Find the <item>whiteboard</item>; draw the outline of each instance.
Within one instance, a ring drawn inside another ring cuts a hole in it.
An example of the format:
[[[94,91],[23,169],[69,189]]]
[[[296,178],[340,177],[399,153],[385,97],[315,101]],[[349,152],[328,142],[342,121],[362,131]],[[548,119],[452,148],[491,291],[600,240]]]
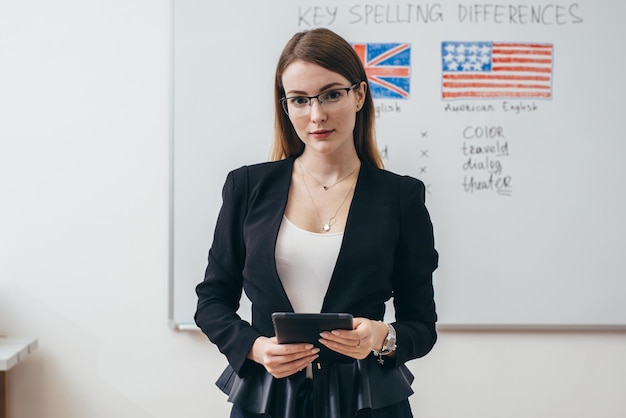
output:
[[[377,111],[378,144],[388,170],[422,179],[427,186],[427,205],[433,220],[440,265],[434,277],[439,324],[451,327],[626,327],[626,280],[623,272],[626,229],[626,201],[623,184],[626,143],[621,125],[626,85],[622,79],[624,60],[621,47],[626,34],[620,19],[626,15],[626,3],[589,0],[559,3],[519,1],[515,3],[487,4],[472,2],[385,2],[277,0],[271,2],[247,1],[219,2],[176,0],[174,4],[173,57],[173,120],[171,170],[170,324],[179,329],[193,326],[196,298],[194,287],[202,280],[226,174],[236,167],[268,160],[272,138],[273,110],[272,83],[276,61],[286,41],[297,31],[320,26],[331,28],[366,54]],[[522,72],[533,65],[507,57],[513,47],[530,48],[529,57],[542,57],[543,69],[532,86],[514,79],[492,89],[488,84],[500,82],[497,65],[512,64]],[[392,80],[374,79],[378,65],[402,67]],[[381,51],[396,48],[403,51],[386,62],[372,58]]]

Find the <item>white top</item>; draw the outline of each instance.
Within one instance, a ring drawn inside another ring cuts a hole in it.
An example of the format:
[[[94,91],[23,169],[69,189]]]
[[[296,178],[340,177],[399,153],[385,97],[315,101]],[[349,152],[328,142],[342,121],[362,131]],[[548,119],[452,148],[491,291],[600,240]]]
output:
[[[298,228],[284,216],[277,239],[275,253],[277,271],[283,286],[295,312],[304,313],[319,313],[321,309],[339,253],[344,233],[314,233]]]
[[[0,371],[6,371],[10,369],[34,350],[37,346],[37,339],[32,338],[28,339],[22,338],[10,338],[0,337]]]

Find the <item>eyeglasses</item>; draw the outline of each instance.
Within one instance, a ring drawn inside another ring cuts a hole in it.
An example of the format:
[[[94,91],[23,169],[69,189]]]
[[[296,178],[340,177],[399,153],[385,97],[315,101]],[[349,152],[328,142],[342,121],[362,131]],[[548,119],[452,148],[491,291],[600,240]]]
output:
[[[344,107],[348,104],[347,98],[349,92],[359,86],[359,83],[356,83],[351,86],[346,88],[340,88],[327,91],[314,96],[304,96],[282,97],[281,102],[282,106],[286,114],[295,117],[304,116],[309,114],[313,99],[317,99],[321,106],[330,111],[338,110]]]

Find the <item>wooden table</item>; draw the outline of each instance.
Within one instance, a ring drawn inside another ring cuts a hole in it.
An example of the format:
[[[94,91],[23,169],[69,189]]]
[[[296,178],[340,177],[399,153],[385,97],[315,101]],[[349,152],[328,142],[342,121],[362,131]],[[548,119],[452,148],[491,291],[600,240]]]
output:
[[[0,418],[8,418],[8,378],[9,370],[31,353],[37,346],[37,339],[33,338],[12,338],[0,337]]]

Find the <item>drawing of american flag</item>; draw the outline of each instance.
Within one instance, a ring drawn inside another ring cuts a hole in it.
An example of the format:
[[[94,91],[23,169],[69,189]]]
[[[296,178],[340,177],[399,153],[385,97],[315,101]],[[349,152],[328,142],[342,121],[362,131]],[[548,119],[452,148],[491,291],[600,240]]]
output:
[[[442,99],[477,98],[508,98],[531,99],[552,99],[553,44],[525,43],[465,42],[442,42]]]
[[[397,99],[408,99],[410,95],[410,56],[411,46],[407,43],[360,43],[352,45],[359,56],[364,65],[369,82],[373,98],[378,99],[384,99],[388,98]]]

